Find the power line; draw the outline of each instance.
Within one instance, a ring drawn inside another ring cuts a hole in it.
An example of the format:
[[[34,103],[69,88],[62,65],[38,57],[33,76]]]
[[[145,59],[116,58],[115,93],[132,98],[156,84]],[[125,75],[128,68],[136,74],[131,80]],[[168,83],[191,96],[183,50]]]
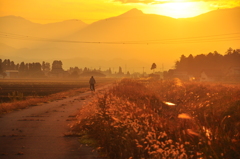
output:
[[[100,44],[171,44],[190,43],[210,42],[227,41],[240,40],[240,32],[236,33],[220,34],[211,35],[203,36],[198,36],[179,38],[157,39],[153,40],[148,40],[128,41],[87,41],[69,40],[57,39],[53,39],[24,35],[9,33],[4,32],[0,32],[0,38],[5,38],[19,40],[37,41],[48,42],[54,42],[71,43]]]

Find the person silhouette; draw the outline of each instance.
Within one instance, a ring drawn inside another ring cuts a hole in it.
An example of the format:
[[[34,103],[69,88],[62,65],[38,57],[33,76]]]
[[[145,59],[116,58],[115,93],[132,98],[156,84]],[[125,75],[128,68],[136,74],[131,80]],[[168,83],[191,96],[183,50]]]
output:
[[[95,91],[95,84],[96,82],[93,76],[92,76],[89,81],[90,86],[90,90],[93,91]]]

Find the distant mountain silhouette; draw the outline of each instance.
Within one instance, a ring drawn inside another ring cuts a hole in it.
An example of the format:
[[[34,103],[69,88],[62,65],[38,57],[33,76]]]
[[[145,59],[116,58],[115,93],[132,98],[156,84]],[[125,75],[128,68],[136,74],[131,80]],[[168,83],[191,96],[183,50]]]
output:
[[[31,47],[33,42],[29,41],[15,41],[11,39],[15,38],[19,38],[19,36],[30,36],[44,38],[53,39],[63,37],[67,35],[72,34],[77,31],[87,26],[87,24],[79,20],[68,20],[61,22],[45,24],[42,24],[34,23],[25,19],[21,17],[13,16],[7,16],[3,17],[0,17],[0,30],[2,34],[7,33],[5,34],[7,38],[3,39],[0,39],[0,42],[4,43],[10,46],[13,46],[19,48]]]
[[[220,9],[216,10],[205,13],[195,17],[190,18],[190,19],[194,19],[196,21],[217,21],[215,20],[222,21],[233,21],[238,20],[239,22],[240,11],[240,7],[234,7],[236,8]]]
[[[104,41],[119,41],[146,40],[159,39],[160,36],[165,35],[166,37],[176,32],[174,27],[178,21],[175,19],[169,17],[158,15],[143,14],[140,10],[135,9],[131,10],[118,16],[98,21],[81,30],[73,35],[73,39],[78,40],[86,40],[103,42]]]
[[[18,16],[19,17],[15,16],[6,16],[4,17],[0,17],[0,31],[2,32],[19,33],[17,34],[23,33],[23,34],[27,31],[31,30],[31,28],[33,28],[41,26],[41,24],[34,23],[30,21]]]
[[[145,15],[144,14],[142,11],[135,8],[132,9],[126,12],[119,16],[122,17],[137,17]]]
[[[0,17],[0,31],[3,32],[18,33],[23,32],[22,34],[26,33],[31,34],[41,34],[36,32],[39,31],[45,32],[43,31],[49,32],[51,31],[57,33],[61,33],[62,31],[66,32],[70,32],[70,30],[74,29],[74,31],[78,29],[79,30],[88,25],[80,20],[72,19],[74,20],[68,20],[61,22],[52,23],[46,24],[42,24],[34,23],[21,17],[13,16],[6,16],[4,17]],[[44,36],[46,35],[41,35]]]
[[[0,39],[0,55],[5,57],[9,55],[11,59],[15,61],[13,57],[23,58],[27,57],[41,60],[52,59],[60,60],[71,59],[77,64],[76,58],[85,58],[97,60],[95,64],[91,63],[88,67],[100,66],[99,61],[120,58],[127,62],[127,59],[137,59],[143,63],[164,63],[169,67],[183,54],[196,54],[207,53],[211,51],[225,51],[230,47],[238,49],[240,44],[239,35],[231,35],[236,36],[236,40],[220,35],[230,35],[233,33],[239,33],[240,20],[240,7],[229,9],[221,9],[209,12],[195,17],[175,19],[170,17],[152,14],[145,14],[141,11],[137,9],[133,9],[127,12],[117,16],[101,20],[88,25],[79,20],[69,20],[61,22],[48,24],[41,24],[33,23],[21,17],[12,16],[0,17],[0,30],[1,34]],[[58,42],[55,40],[45,40],[47,39],[58,39],[74,41],[80,43],[67,42]],[[116,42],[116,44],[105,44],[102,42]],[[70,60],[65,60],[69,62],[64,65],[72,66]],[[139,64],[139,68],[144,67]],[[93,44],[90,42],[98,42]],[[82,66],[80,62],[78,66]],[[13,36],[10,34],[17,34]],[[29,37],[36,37],[35,39]],[[24,37],[17,35],[23,35]]]
[[[139,10],[133,9],[121,15],[96,22],[81,30],[73,35],[73,39],[78,40],[93,40],[101,42],[104,41],[129,41],[136,40],[134,41],[145,40],[158,40],[172,38],[183,38],[188,37],[199,36],[228,33],[239,32],[240,21],[236,19],[240,19],[240,8],[238,8],[213,11],[193,18],[188,18],[176,19],[169,17],[159,15],[149,14],[144,14]]]
[[[48,37],[50,35],[56,37],[60,37],[68,35],[77,31],[87,26],[88,25],[80,20],[74,19],[70,20],[68,20],[61,22],[45,24],[37,28],[36,29],[40,37],[41,34],[43,37],[44,33],[47,33]],[[34,34],[34,32],[31,33]]]

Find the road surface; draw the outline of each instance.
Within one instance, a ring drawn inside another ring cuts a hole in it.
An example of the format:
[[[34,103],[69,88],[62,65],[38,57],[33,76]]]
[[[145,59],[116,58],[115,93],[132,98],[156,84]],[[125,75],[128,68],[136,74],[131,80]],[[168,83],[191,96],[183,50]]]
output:
[[[0,158],[3,159],[97,159],[98,155],[92,151],[91,147],[83,146],[81,147],[77,137],[67,137],[63,135],[69,132],[69,124],[73,121],[75,116],[80,108],[85,104],[92,99],[93,95],[94,96],[92,92],[86,92],[77,96],[69,97],[64,99],[42,104],[25,109],[13,112],[0,116]],[[101,91],[105,90],[109,86],[104,86],[96,91]]]

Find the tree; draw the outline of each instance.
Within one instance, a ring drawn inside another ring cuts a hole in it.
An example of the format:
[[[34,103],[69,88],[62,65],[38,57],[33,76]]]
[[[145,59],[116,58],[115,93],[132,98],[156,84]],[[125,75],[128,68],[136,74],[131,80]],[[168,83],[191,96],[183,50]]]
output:
[[[109,74],[112,74],[111,68],[109,68],[108,71]]]
[[[226,51],[226,55],[228,55],[232,54],[233,50],[231,47]]]
[[[83,72],[89,72],[89,69],[86,67],[85,66]]]
[[[154,73],[154,71],[157,67],[157,66],[154,62],[151,67],[151,70],[153,70]]]
[[[122,68],[120,67],[119,66],[119,70],[118,74],[123,74]]]
[[[53,60],[52,67],[52,73],[58,73],[56,74],[61,73],[63,72],[62,64],[62,61],[59,61],[55,60],[54,62]]]
[[[59,61],[55,60],[54,62],[53,60],[52,66],[52,70],[57,69],[61,69],[62,71],[62,61]]]
[[[130,72],[128,70],[126,74],[127,76],[128,78],[130,76]]]
[[[10,68],[8,69],[12,70],[15,70],[15,65],[14,61],[11,61],[10,64]]]
[[[2,60],[0,58],[0,74],[4,73],[3,72],[2,64]]]
[[[175,69],[179,69],[180,62],[178,61],[176,61],[175,64]]]
[[[45,63],[44,72],[50,72],[51,68],[50,70],[50,63],[48,62]]]
[[[46,65],[45,67],[46,64],[44,60],[42,63],[42,71],[45,71]]]
[[[42,68],[41,64],[38,62],[37,63],[33,63],[33,65],[34,69],[33,67],[34,71],[41,72],[42,71],[41,67]]]
[[[79,76],[78,70],[76,70],[74,69],[72,73],[70,75],[71,78],[78,78]]]

